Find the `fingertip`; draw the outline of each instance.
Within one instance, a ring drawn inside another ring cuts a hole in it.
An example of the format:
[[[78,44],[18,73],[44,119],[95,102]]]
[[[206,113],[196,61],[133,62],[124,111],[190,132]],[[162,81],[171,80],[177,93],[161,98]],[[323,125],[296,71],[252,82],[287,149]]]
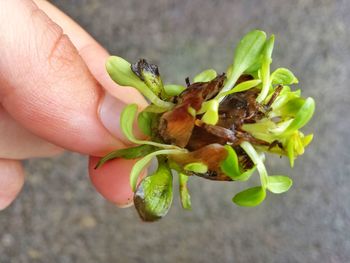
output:
[[[9,206],[17,196],[23,186],[24,182],[24,173],[23,168],[20,162],[15,160],[10,160],[0,159],[0,211],[3,210]]]
[[[96,170],[95,167],[99,159],[98,157],[90,157],[89,164],[89,175],[92,183],[98,192],[105,198],[119,207],[127,207],[133,205],[133,194],[132,190],[130,186],[129,179],[130,172],[136,160],[115,159],[108,162]]]

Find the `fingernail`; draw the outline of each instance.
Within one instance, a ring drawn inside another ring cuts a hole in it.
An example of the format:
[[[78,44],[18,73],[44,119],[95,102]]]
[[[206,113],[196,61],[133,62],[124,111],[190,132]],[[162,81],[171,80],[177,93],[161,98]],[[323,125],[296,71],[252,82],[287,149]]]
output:
[[[131,200],[131,201],[124,204],[115,203],[116,206],[120,208],[127,208],[133,206],[134,204],[133,200]]]
[[[99,116],[102,123],[109,132],[114,136],[119,139],[120,139],[125,142],[128,142],[124,135],[123,135],[121,130],[120,127],[120,116],[123,109],[126,105],[121,101],[113,97],[107,93],[106,93],[100,105],[99,112]]]

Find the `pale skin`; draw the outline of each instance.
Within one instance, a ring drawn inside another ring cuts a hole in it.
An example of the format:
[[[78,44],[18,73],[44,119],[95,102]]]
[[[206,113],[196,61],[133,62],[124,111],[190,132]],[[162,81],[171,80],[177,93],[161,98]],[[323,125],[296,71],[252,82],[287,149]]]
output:
[[[98,170],[93,169],[99,157],[113,150],[125,147],[126,143],[118,126],[118,119],[122,108],[127,104],[132,102],[144,107],[146,103],[140,94],[131,88],[119,87],[112,82],[105,70],[104,64],[109,54],[103,47],[70,18],[49,3],[43,0],[1,0],[0,5],[0,172],[0,210],[6,208],[15,200],[23,185],[25,178],[21,160],[36,157],[47,157],[59,154],[65,150],[77,152],[89,156],[89,172],[92,183],[103,196],[119,206],[129,206],[132,200],[132,193],[129,183],[129,173],[134,161],[118,159],[110,162]]]

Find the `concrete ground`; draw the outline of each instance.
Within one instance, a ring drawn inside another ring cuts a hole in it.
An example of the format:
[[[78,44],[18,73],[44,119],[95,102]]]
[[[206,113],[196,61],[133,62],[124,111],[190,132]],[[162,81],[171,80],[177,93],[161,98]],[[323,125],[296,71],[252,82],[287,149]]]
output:
[[[276,35],[273,67],[284,66],[292,69],[299,79],[304,96],[313,96],[317,103],[316,114],[306,131],[315,133],[315,139],[302,158],[297,160],[295,169],[289,169],[287,160],[274,158],[268,162],[270,173],[284,173],[293,176],[294,186],[288,193],[279,196],[270,194],[262,205],[254,209],[237,207],[231,203],[232,195],[244,187],[242,183],[218,183],[197,179],[192,180],[190,184],[194,211],[183,211],[176,196],[172,209],[166,218],[154,224],[142,224],[133,208],[119,209],[102,199],[95,191],[88,180],[85,157],[68,153],[56,158],[26,161],[27,179],[23,192],[14,204],[0,214],[0,263],[51,262],[131,262],[277,262],[330,262],[337,263],[350,262],[350,89],[349,85],[350,67],[350,2],[346,0],[298,0],[292,1],[270,0],[261,1],[159,0],[148,1],[82,0],[61,1],[55,0],[56,4],[78,21],[113,54],[119,55],[133,61],[140,57],[147,58],[160,66],[161,73],[168,82],[183,82],[185,77],[191,76],[210,66],[223,72],[232,59],[233,46],[244,33],[254,28],[259,28]]]

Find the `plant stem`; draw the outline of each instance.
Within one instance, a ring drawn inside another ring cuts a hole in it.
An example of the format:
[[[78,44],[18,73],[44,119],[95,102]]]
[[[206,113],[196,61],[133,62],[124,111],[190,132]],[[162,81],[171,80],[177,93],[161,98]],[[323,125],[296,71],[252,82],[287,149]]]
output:
[[[257,167],[260,177],[261,184],[264,189],[266,189],[267,185],[267,181],[268,175],[267,171],[261,157],[259,155],[254,148],[249,142],[246,141],[240,144],[240,145],[245,152],[246,152],[253,162]]]

